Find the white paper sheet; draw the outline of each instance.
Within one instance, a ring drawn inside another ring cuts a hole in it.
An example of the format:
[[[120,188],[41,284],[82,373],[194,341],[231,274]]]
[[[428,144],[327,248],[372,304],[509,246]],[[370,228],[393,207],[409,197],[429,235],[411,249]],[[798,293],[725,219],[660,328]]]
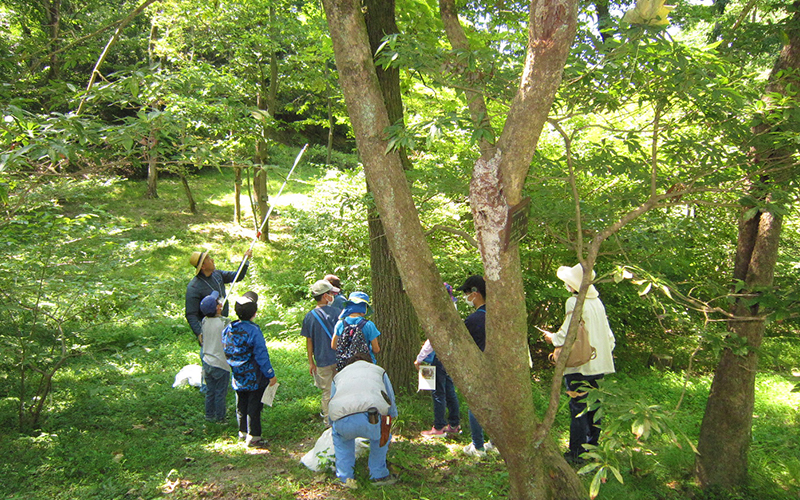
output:
[[[280,383],[276,383],[267,387],[262,397],[261,402],[266,405],[272,407],[274,398],[278,387],[279,387]]]

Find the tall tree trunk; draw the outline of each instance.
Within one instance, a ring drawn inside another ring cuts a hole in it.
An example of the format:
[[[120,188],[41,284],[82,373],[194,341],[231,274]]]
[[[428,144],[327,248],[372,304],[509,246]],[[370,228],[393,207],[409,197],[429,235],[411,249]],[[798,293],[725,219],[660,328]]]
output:
[[[180,172],[179,176],[181,180],[187,199],[189,206],[189,211],[193,214],[197,214],[196,203],[194,199],[186,176],[181,173]]]
[[[256,204],[258,215],[257,219],[259,224],[263,222],[269,210],[267,180],[267,173],[263,166],[257,165],[254,169],[253,184],[254,192],[256,199]],[[269,221],[267,220],[264,224],[261,235],[259,237],[260,241],[269,242]]]
[[[158,198],[157,188],[158,176],[158,155],[156,147],[158,140],[153,124],[151,122],[151,127],[147,142],[147,151],[146,156],[148,167],[147,190],[144,198],[153,199]]]
[[[390,121],[373,63],[360,0],[323,0],[341,83],[360,154],[400,275],[426,334],[475,413],[499,449],[509,469],[510,497],[516,500],[541,499],[576,499],[588,497],[577,474],[566,464],[550,436],[533,441],[539,419],[534,409],[528,362],[524,298],[517,246],[499,244],[509,204],[517,203],[540,134],[557,89],[576,26],[577,6],[575,0],[533,0],[530,8],[528,51],[522,78],[495,155],[488,161],[477,161],[470,190],[472,209],[489,218],[478,230],[487,284],[487,336],[485,353],[478,349],[446,294],[424,235],[399,154],[389,153],[384,132]]]
[[[335,122],[332,107],[332,95],[333,89],[330,80],[330,70],[328,66],[329,62],[326,60],[325,67],[327,103],[328,133],[326,151],[326,166],[330,166],[332,156],[334,133],[334,128]]]
[[[385,235],[383,224],[376,209],[372,207],[369,211],[370,260],[373,296],[376,313],[375,322],[381,333],[382,352],[378,355],[380,363],[387,371],[394,385],[413,391],[416,384],[416,373],[413,367],[413,361],[420,342],[420,327],[413,307],[406,293]],[[395,0],[364,0],[366,9],[365,18],[371,53],[376,52],[384,36],[399,32],[395,18]],[[399,71],[395,68],[384,69],[379,67],[376,72],[389,119],[393,123],[403,119],[403,106],[400,89]],[[400,153],[404,168],[409,169],[411,165],[404,151]]]
[[[241,206],[242,178],[242,168],[234,166],[233,169],[235,177],[234,182],[234,207],[235,205],[234,222],[236,224],[241,225],[241,218],[242,220],[241,211],[242,213]]]
[[[254,166],[253,181],[253,186],[258,214],[257,220],[260,225],[268,211],[268,205],[269,197],[267,189],[267,179],[266,172],[263,166],[266,162],[267,158],[267,145],[268,125],[264,124],[262,137],[257,140],[256,147],[256,165]],[[261,234],[260,233],[259,239],[264,242],[269,241],[269,221],[265,221]],[[257,96],[257,105],[258,109],[267,110],[267,104],[263,98],[260,91]],[[262,89],[266,86],[262,77],[261,83]]]
[[[62,0],[49,0],[46,4],[46,18],[47,27],[46,31],[49,32],[49,47],[50,57],[48,79],[58,79],[60,72],[60,63],[57,50],[60,44],[59,40],[61,23],[61,12]]]
[[[608,29],[612,27],[612,18],[609,11],[609,4],[608,0],[595,0],[594,3],[598,26],[601,33],[601,37],[604,42],[611,36],[607,31]]]
[[[695,469],[696,476],[703,487],[735,488],[746,484],[748,476],[748,454],[751,435],[758,356],[757,351],[762,342],[765,328],[765,317],[769,311],[757,304],[750,306],[745,303],[758,295],[757,290],[772,286],[775,264],[777,259],[782,219],[780,214],[759,209],[751,217],[754,207],[744,206],[742,210],[739,223],[739,232],[733,278],[745,283],[745,288],[738,292],[746,296],[737,299],[732,308],[735,318],[729,325],[730,335],[745,340],[748,348],[746,355],[736,355],[729,348],[724,351],[715,372],[700,432]],[[775,202],[771,193],[788,184],[793,158],[781,134],[782,125],[769,125],[773,120],[763,120],[761,125],[754,129],[754,163],[758,169],[758,179],[750,185],[748,192],[753,198],[768,202]],[[789,96],[789,89],[798,87],[800,79],[797,75],[800,64],[800,4],[795,2],[795,10],[787,28],[788,42],[783,48],[767,85],[765,99],[768,108],[775,95]],[[800,105],[794,93],[794,106]]]

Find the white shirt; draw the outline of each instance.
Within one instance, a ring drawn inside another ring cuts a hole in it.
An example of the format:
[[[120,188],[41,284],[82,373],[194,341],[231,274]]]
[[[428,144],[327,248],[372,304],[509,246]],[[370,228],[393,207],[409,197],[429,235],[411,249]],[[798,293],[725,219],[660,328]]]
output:
[[[596,349],[596,357],[583,365],[565,369],[564,374],[579,373],[583,375],[594,375],[615,373],[615,369],[612,353],[615,346],[615,338],[609,326],[604,306],[595,292],[593,298],[586,297],[583,307],[582,315],[591,346]],[[565,341],[568,327],[577,299],[574,295],[566,301],[565,314],[565,319],[560,329],[553,336],[553,346],[562,346]]]

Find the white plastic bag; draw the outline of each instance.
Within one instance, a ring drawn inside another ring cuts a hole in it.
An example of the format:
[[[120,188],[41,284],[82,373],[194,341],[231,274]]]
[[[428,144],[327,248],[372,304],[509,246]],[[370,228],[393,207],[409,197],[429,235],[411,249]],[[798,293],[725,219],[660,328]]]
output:
[[[332,428],[327,428],[318,439],[313,449],[307,452],[301,459],[301,463],[313,471],[318,472],[327,467],[333,470],[335,461],[335,455],[332,437]],[[356,438],[355,446],[356,458],[360,457],[369,450],[369,442],[364,438]]]
[[[182,368],[175,377],[173,387],[176,387],[187,384],[196,387],[200,387],[202,380],[202,366],[195,364],[187,365]]]

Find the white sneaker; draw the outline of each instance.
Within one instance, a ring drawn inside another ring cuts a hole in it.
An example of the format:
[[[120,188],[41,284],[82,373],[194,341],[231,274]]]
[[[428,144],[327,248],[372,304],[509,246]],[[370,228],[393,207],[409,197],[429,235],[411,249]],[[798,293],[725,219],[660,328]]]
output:
[[[471,443],[463,448],[463,452],[468,456],[481,457],[481,458],[486,456],[486,452],[483,450],[476,449],[473,443]]]
[[[500,454],[499,453],[499,452],[496,447],[495,447],[491,441],[487,441],[484,446],[484,450],[488,453]]]

